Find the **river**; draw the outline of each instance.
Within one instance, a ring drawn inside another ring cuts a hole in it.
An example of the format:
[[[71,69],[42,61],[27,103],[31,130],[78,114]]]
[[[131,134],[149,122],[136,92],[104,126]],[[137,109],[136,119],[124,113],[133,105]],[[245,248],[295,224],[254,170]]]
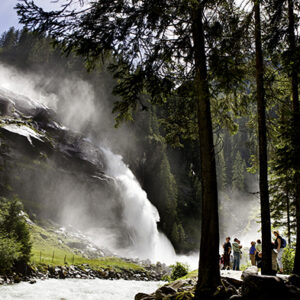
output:
[[[30,284],[27,282],[23,282],[13,285],[0,286],[0,296],[1,300],[19,299],[26,300],[105,300],[133,300],[135,295],[140,292],[149,293],[154,292],[157,288],[163,284],[163,282],[128,281],[122,280],[105,280],[97,279],[93,280],[67,279],[63,280],[51,279],[46,280],[39,280],[34,284]]]

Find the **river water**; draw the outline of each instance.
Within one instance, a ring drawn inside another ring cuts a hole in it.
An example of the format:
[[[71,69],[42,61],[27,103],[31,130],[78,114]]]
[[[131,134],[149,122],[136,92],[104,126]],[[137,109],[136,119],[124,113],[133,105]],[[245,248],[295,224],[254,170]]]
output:
[[[7,300],[13,299],[32,300],[133,300],[135,295],[140,292],[148,293],[152,293],[159,287],[165,283],[161,282],[130,281],[120,280],[105,280],[97,279],[93,280],[67,279],[63,280],[51,279],[46,280],[38,280],[36,284],[30,284],[27,282],[22,282],[18,284],[5,286],[0,286],[0,300]]]

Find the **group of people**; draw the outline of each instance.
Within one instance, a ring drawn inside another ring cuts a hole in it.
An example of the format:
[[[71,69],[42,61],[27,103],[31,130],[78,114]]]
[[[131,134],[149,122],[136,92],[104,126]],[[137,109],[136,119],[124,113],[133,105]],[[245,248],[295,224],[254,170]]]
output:
[[[223,245],[224,253],[221,259],[220,263],[223,269],[231,269],[239,271],[240,269],[240,262],[242,255],[242,250],[243,246],[238,238],[235,238],[231,244],[230,237],[227,237],[225,242]],[[286,247],[286,242],[284,238],[280,236],[279,232],[276,229],[273,233],[275,237],[274,241],[272,244],[273,253],[272,251],[272,257],[275,258],[276,264],[275,268],[277,269],[277,263],[279,268],[279,273],[283,273],[282,255],[285,247]],[[256,266],[261,269],[261,267],[263,257],[262,248],[262,244],[260,238],[256,242],[252,240],[249,250],[249,256],[252,266]]]

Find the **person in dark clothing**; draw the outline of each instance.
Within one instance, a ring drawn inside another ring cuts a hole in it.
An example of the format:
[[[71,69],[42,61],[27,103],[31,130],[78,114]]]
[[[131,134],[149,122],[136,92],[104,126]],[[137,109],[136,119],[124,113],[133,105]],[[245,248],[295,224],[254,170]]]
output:
[[[274,242],[275,250],[276,255],[277,253],[277,261],[280,271],[281,275],[283,272],[283,268],[282,257],[284,249],[283,240],[283,238],[282,238],[277,230],[276,230],[272,232],[276,238]]]
[[[224,269],[230,269],[230,256],[232,247],[230,241],[230,237],[228,237],[227,236],[226,241],[223,245],[224,251]]]

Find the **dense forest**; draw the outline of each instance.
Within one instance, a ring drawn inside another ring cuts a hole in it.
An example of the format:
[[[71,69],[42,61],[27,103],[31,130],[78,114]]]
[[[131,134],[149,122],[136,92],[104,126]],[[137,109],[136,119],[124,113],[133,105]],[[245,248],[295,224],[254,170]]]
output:
[[[271,225],[286,229],[291,247],[296,249],[294,269],[295,274],[300,274],[300,147],[299,80],[300,52],[298,31],[299,27],[299,1],[250,1],[247,5],[239,7],[234,1],[115,1],[108,3],[96,1],[87,7],[67,5],[52,13],[46,13],[32,2],[24,1],[16,6],[20,20],[27,28],[20,31],[11,29],[2,36],[0,58],[2,62],[24,71],[41,74],[47,69],[47,76],[58,81],[67,74],[74,74],[92,85],[97,95],[115,93],[106,99],[108,109],[115,114],[116,126],[122,127],[125,120],[135,142],[141,147],[134,148],[118,145],[119,151],[133,170],[146,191],[151,202],[157,206],[161,216],[160,227],[168,236],[178,251],[196,250],[200,238],[199,278],[195,299],[212,294],[220,282],[219,265],[219,245],[220,239],[219,220],[220,211],[238,194],[242,204],[244,194],[260,194],[262,249],[263,255],[262,274],[271,274]],[[55,93],[55,84],[50,80],[44,88],[48,93]],[[85,123],[83,131],[89,132],[89,124]],[[258,188],[252,183],[258,178]],[[67,59],[61,55],[61,51],[68,55]],[[230,221],[230,214],[224,218]],[[83,72],[86,67],[90,72]]]

